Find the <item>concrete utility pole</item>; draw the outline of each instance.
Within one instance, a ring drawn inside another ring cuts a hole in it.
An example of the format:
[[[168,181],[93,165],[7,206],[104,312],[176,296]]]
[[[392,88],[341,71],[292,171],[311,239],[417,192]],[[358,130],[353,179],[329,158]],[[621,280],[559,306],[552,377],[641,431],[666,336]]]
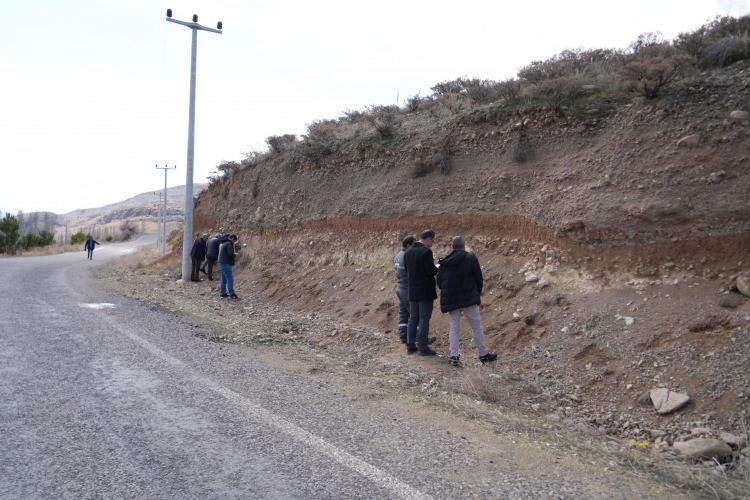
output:
[[[201,30],[222,34],[222,22],[217,22],[217,29],[209,28],[198,24],[198,15],[193,13],[192,22],[181,21],[172,18],[172,10],[167,8],[166,21],[189,27],[192,33],[190,81],[189,114],[185,196],[182,263],[182,282],[188,281],[184,279],[189,275],[191,263],[190,253],[193,237],[192,219],[193,215],[193,183],[194,149],[195,109],[196,78],[197,32]]]
[[[164,172],[164,177],[163,204],[163,208],[162,215],[163,213],[162,228],[162,248],[161,246],[162,255],[166,255],[167,230],[166,226],[167,216],[167,174],[168,170],[176,170],[176,165],[172,167],[165,165],[164,167],[160,167],[156,164],[156,169],[162,169]]]

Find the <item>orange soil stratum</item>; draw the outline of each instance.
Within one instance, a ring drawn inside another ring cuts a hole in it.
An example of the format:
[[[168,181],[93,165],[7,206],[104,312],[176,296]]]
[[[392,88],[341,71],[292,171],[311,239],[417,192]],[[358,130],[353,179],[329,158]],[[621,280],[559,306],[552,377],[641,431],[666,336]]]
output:
[[[324,313],[343,320],[395,333],[397,309],[392,262],[402,237],[432,227],[437,233],[435,256],[446,255],[451,235],[463,234],[481,262],[487,283],[481,307],[489,343],[504,362],[547,382],[545,388],[574,396],[577,412],[597,426],[648,439],[655,427],[682,430],[700,421],[738,430],[742,411],[750,400],[750,300],[733,289],[735,276],[750,271],[750,125],[728,119],[731,112],[750,106],[750,65],[741,62],[727,69],[708,71],[682,83],[658,100],[636,100],[607,115],[594,118],[561,117],[542,108],[485,113],[475,110],[439,118],[423,112],[406,113],[395,136],[386,142],[364,129],[343,132],[326,154],[312,156],[298,148],[263,156],[256,166],[241,169],[214,182],[196,201],[195,222],[197,230],[237,232],[246,246],[237,268],[241,278],[264,292],[267,299],[304,311]],[[657,416],[652,406],[637,403],[640,395],[658,385],[689,393],[693,400],[686,409],[667,417]],[[419,163],[441,151],[448,152],[450,168],[418,171]],[[447,321],[436,311],[432,331],[438,335],[438,350],[447,347]],[[526,160],[519,164],[512,153],[520,134],[525,135]],[[468,339],[461,349],[470,358],[473,347]]]

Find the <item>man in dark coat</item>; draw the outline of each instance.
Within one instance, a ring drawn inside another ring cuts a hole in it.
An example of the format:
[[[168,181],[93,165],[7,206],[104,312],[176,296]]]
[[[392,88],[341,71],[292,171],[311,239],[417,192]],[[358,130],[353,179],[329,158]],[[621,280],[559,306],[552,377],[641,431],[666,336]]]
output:
[[[217,233],[214,237],[208,240],[206,246],[206,252],[205,261],[201,270],[205,274],[207,275],[209,280],[213,281],[213,269],[218,259],[220,245],[227,241],[227,237],[221,233]]]
[[[191,281],[196,282],[200,281],[199,271],[202,263],[206,255],[206,241],[207,235],[197,234],[191,250],[191,258],[192,262],[191,273]]]
[[[432,313],[434,301],[437,297],[435,286],[435,276],[437,272],[434,262],[431,247],[434,241],[435,233],[431,230],[426,230],[420,234],[420,241],[413,244],[406,252],[404,256],[404,263],[408,276],[408,296],[410,311],[407,329],[407,353],[412,354],[418,351],[420,355],[431,356],[436,354],[428,345],[429,323]]]
[[[229,297],[233,299],[238,299],[233,286],[233,268],[235,264],[237,235],[232,234],[219,246],[219,255],[218,260],[221,273],[220,286],[220,297],[225,298]]]
[[[483,276],[478,260],[474,254],[466,251],[464,238],[458,235],[452,239],[452,252],[439,260],[439,270],[437,276],[437,283],[441,290],[440,303],[442,313],[450,313],[450,344],[451,364],[458,366],[460,362],[459,342],[460,334],[460,318],[462,313],[467,317],[474,333],[474,343],[479,353],[481,364],[496,360],[498,355],[487,351],[480,315],[481,296],[483,285]]]
[[[85,243],[85,249],[87,252],[87,259],[89,260],[93,260],[93,253],[96,245],[99,245],[100,243],[96,241],[93,237],[89,235]]]

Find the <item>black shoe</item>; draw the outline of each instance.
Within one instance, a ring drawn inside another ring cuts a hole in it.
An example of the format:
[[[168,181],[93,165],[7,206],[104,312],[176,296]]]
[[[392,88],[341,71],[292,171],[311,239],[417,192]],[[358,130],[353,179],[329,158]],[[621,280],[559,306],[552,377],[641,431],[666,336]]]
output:
[[[418,350],[416,346],[411,346],[407,345],[407,354],[410,355],[416,353]]]
[[[422,356],[434,356],[438,353],[437,352],[427,347],[428,348],[422,349],[424,350],[419,350],[419,355]]]
[[[400,336],[400,341],[402,344],[406,344],[407,342],[407,338],[404,336]]]
[[[232,299],[239,300],[239,297],[235,294],[231,294],[233,295],[230,295],[231,300]]]
[[[497,359],[497,354],[495,353],[490,352],[482,356],[481,355],[479,359],[482,364],[487,364],[485,363],[496,361]]]
[[[451,356],[450,359],[450,364],[455,367],[461,366],[460,365],[460,356]]]
[[[428,338],[427,343],[429,345],[433,344],[437,339],[437,338],[433,336]]]
[[[229,295],[225,293],[226,294],[222,294],[221,293],[220,298],[228,298],[229,296]]]

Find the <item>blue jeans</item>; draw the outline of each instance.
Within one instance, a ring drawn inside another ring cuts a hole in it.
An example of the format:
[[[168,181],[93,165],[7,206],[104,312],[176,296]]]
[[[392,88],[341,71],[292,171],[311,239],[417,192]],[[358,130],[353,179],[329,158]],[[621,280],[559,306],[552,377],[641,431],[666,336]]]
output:
[[[221,273],[220,284],[220,294],[224,296],[227,292],[227,288],[230,295],[235,295],[235,291],[233,287],[233,266],[228,264],[219,263],[220,273]]]
[[[89,249],[87,249],[87,259],[92,260],[93,258],[93,248]]]
[[[429,322],[432,314],[434,302],[433,300],[418,301],[420,302],[409,301],[410,309],[410,314],[407,331],[407,346],[414,347],[416,342],[416,346],[420,351],[424,351],[428,349],[428,344]]]
[[[397,295],[399,303],[399,309],[398,332],[400,337],[405,341],[407,337],[407,328],[410,315],[410,307],[408,297],[408,289],[399,287],[397,289]]]

